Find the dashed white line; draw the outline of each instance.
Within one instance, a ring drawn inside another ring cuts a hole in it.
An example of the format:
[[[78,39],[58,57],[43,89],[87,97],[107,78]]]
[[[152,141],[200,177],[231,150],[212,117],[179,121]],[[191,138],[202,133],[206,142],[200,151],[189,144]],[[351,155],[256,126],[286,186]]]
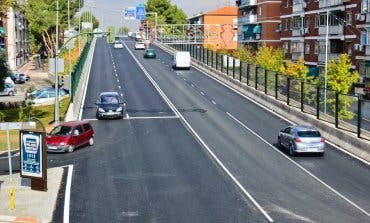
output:
[[[150,119],[179,119],[179,117],[177,116],[152,116],[144,117],[146,116],[143,116],[139,117],[127,117],[123,119],[131,120],[135,120]]]
[[[212,104],[216,105],[216,102],[213,100],[211,100]]]
[[[118,85],[118,88],[121,89],[121,87],[122,86]]]
[[[192,85],[190,86],[194,88],[195,87],[194,84],[190,84]]]
[[[205,94],[203,91],[199,92],[202,93],[200,94],[204,96]]]

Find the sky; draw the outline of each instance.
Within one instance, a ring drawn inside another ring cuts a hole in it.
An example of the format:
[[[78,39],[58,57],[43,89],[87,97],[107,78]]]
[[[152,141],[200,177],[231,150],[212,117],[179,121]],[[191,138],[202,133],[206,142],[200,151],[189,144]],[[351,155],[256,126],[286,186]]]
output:
[[[139,25],[138,21],[132,20],[123,20],[123,9],[126,7],[134,7],[140,3],[146,4],[146,0],[142,1],[138,0],[85,0],[85,6],[81,11],[89,11],[93,12],[94,16],[99,20],[101,25],[100,27],[104,30],[107,26],[112,25],[118,28],[124,25],[128,27],[133,31],[137,29]],[[189,16],[208,11],[221,7],[228,5],[235,5],[235,0],[171,0],[171,3],[176,5],[180,8]]]

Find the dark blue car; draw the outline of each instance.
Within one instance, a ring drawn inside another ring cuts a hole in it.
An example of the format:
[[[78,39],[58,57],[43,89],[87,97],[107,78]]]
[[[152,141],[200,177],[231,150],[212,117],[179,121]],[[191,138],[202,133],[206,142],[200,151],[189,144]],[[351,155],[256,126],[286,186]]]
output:
[[[97,107],[96,117],[99,121],[99,119],[108,118],[123,118],[126,112],[125,109],[126,104],[125,103],[121,96],[116,92],[104,92],[99,95],[99,98],[96,103]]]

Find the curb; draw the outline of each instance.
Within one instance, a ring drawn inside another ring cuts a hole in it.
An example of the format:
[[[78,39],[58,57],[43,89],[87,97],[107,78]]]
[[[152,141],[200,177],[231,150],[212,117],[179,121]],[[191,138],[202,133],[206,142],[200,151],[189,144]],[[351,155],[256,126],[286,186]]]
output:
[[[1,216],[0,214],[0,223],[39,223],[40,221],[33,217],[23,217],[7,216]]]

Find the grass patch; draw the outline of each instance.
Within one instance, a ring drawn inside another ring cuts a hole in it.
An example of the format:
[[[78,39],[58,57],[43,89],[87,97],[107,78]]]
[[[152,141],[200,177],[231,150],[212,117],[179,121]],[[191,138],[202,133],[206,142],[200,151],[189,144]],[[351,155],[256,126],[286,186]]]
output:
[[[33,117],[37,118],[42,122],[45,127],[47,132],[51,130],[53,126],[54,114],[54,104],[49,105],[37,106],[32,106],[32,107],[28,114],[22,114],[27,118],[23,118],[18,114],[22,113],[22,108],[4,110],[0,110],[1,116],[3,120],[0,122],[14,122],[27,121],[29,117]],[[10,139],[11,149],[15,149],[19,148],[19,130],[10,130]],[[60,119],[63,121],[69,105],[70,99],[68,96],[67,98],[63,98],[60,102]],[[6,151],[7,149],[6,135],[6,131],[0,131],[0,151]],[[42,131],[41,125],[37,124],[37,130]],[[25,110],[27,109],[23,109],[23,113],[28,111]]]

